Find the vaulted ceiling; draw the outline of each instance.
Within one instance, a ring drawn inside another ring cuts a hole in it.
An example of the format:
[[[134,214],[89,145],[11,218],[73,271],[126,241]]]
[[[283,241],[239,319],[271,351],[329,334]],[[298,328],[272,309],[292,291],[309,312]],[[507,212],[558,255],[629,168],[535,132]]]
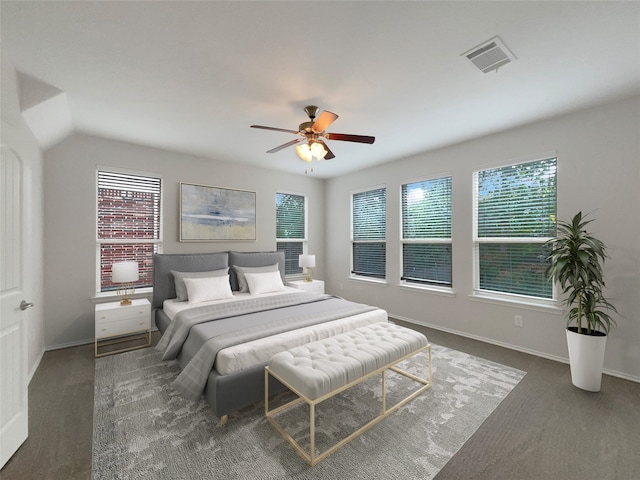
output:
[[[289,133],[250,129],[252,123],[295,130],[307,119],[303,107],[312,104],[340,115],[328,131],[376,136],[374,145],[328,141],[336,159],[315,163],[313,176],[328,178],[579,109],[640,94],[640,2],[473,1],[469,2],[336,1],[292,2],[150,1],[37,2],[1,1],[3,58],[8,58],[19,73],[22,107],[26,115],[51,119],[44,147],[75,131],[213,158],[303,174],[305,166],[291,147],[269,155],[268,150],[295,138]],[[517,59],[495,71],[483,74],[462,53],[498,35]],[[50,132],[57,125],[62,133]]]

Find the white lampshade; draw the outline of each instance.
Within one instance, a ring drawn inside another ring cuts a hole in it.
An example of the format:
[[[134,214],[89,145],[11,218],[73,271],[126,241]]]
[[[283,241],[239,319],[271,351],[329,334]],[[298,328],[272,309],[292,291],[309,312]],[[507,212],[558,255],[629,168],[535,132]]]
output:
[[[305,254],[301,254],[303,255],[299,255],[299,266],[305,268],[311,268],[315,267],[315,255]]]
[[[138,266],[138,262],[129,261],[125,261],[112,264],[112,283],[131,283],[135,282],[139,280]]]

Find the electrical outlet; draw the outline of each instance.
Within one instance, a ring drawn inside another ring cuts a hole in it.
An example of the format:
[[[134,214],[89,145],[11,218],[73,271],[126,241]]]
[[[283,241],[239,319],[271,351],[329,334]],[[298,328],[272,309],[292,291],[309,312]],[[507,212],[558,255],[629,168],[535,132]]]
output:
[[[524,326],[524,322],[523,317],[522,315],[515,315],[514,320],[514,325],[518,327],[522,327]]]

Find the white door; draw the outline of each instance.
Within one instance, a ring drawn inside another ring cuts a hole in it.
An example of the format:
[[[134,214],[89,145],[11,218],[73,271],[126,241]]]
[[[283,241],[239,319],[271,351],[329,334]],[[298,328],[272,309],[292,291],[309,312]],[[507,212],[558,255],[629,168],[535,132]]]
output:
[[[0,189],[0,468],[5,465],[28,436],[28,411],[26,323],[30,304],[23,297],[24,274],[23,247],[22,237],[23,233],[22,162],[17,153],[3,144],[1,148]]]

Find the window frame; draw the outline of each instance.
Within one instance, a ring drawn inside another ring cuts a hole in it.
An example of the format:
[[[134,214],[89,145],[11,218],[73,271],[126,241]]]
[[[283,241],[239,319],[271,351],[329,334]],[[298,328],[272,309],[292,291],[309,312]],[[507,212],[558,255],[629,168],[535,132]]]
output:
[[[386,184],[368,187],[352,191],[350,195],[350,242],[351,246],[350,251],[350,274],[349,278],[359,280],[376,283],[387,283],[387,257],[386,253],[387,245],[387,188]],[[354,240],[354,197],[359,194],[376,191],[377,190],[384,190],[384,208],[385,206],[384,221],[385,231],[383,240],[378,239]],[[384,277],[372,275],[364,275],[360,273],[356,273],[354,267],[354,248],[356,244],[364,245],[369,244],[376,244],[381,243],[384,245]]]
[[[156,253],[162,253],[163,247],[163,234],[164,216],[163,212],[164,190],[164,181],[161,174],[156,172],[151,172],[107,166],[97,165],[95,173],[95,228],[96,250],[96,269],[95,298],[117,297],[117,290],[108,290],[102,291],[102,267],[101,246],[104,244],[152,244],[156,245]],[[128,175],[138,177],[145,177],[159,180],[159,184],[160,191],[158,208],[159,212],[158,231],[158,238],[152,239],[131,239],[124,238],[120,239],[108,238],[100,239],[99,234],[99,180],[101,172],[109,174]],[[153,285],[142,287],[136,286],[136,296],[141,295],[145,295],[153,292]]]
[[[454,292],[453,275],[453,185],[453,176],[451,172],[442,172],[436,174],[412,179],[405,181],[400,184],[399,195],[400,215],[399,236],[400,249],[399,254],[400,278],[399,285],[403,287],[425,290],[430,290],[435,292],[452,294]],[[446,238],[439,237],[409,238],[404,238],[404,229],[405,211],[403,198],[405,186],[422,183],[438,181],[449,179],[449,198],[450,208],[449,215],[450,219],[449,228],[451,236]],[[410,280],[405,277],[404,267],[405,263],[405,245],[444,245],[450,245],[450,256],[449,261],[451,281],[450,285],[443,284],[436,281],[424,280]]]
[[[308,228],[308,203],[309,205],[308,195],[301,193],[282,190],[278,190],[275,195],[276,217],[275,221],[276,233],[276,250],[278,250],[278,243],[302,243],[302,254],[308,254],[308,239],[309,235]],[[304,202],[303,228],[304,234],[303,238],[299,239],[293,238],[278,238],[278,225],[277,204],[278,195],[287,195],[301,197],[303,198]],[[303,279],[303,269],[297,265],[297,259],[295,259],[297,269],[301,270],[297,273],[285,274],[285,279],[290,280]],[[287,261],[286,252],[285,253],[285,266]]]
[[[539,297],[539,296],[483,289],[480,288],[480,244],[507,244],[511,245],[524,244],[542,244],[556,237],[479,237],[478,213],[479,209],[479,174],[486,171],[555,159],[555,216],[557,220],[558,202],[558,152],[552,151],[508,161],[486,165],[474,169],[472,179],[472,199],[473,205],[472,209],[473,245],[473,291],[470,298],[502,303],[512,303],[536,309],[553,310],[558,310],[558,298],[556,285],[552,284],[551,298]]]

